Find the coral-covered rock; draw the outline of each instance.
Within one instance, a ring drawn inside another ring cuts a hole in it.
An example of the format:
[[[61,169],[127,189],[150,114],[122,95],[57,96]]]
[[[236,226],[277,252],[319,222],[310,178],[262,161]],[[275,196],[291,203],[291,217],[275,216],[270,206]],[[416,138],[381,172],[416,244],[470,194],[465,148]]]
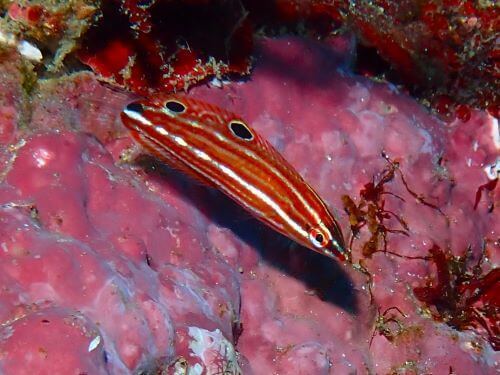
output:
[[[2,330],[5,337],[0,343],[0,350],[2,361],[2,369],[3,373],[30,374],[34,370],[40,373],[79,373],[86,372],[96,374],[106,374],[106,358],[97,326],[87,320],[77,311],[60,308],[45,308],[38,306],[34,310],[29,308],[24,311],[18,311],[15,320],[5,325]],[[72,357],[67,357],[67,353],[72,353]]]
[[[363,249],[372,236],[373,221],[368,221],[353,242],[354,257],[362,260],[374,283],[372,291],[375,304],[381,313],[395,305],[403,312],[390,319],[392,312],[376,327],[371,349],[373,371],[385,373],[404,368],[418,372],[444,372],[451,368],[472,369],[477,358],[474,350],[469,357],[458,354],[466,347],[477,347],[478,341],[465,333],[456,345],[456,331],[430,322],[420,312],[426,308],[414,298],[411,287],[424,286],[426,278],[434,278],[433,261],[427,257],[434,243],[462,256],[470,244],[473,255],[468,264],[471,268],[481,256],[485,240],[489,260],[484,271],[498,266],[498,235],[500,228],[490,201],[498,202],[498,189],[485,193],[475,208],[475,195],[480,186],[498,178],[498,124],[495,119],[478,113],[465,125],[458,122],[445,126],[424,112],[413,102],[388,86],[348,77],[325,64],[325,60],[335,60],[335,55],[326,54],[320,59],[319,50],[308,45],[267,43],[253,80],[243,85],[229,86],[230,95],[215,96],[213,89],[201,88],[194,90],[197,95],[222,105],[243,114],[278,146],[285,155],[338,211],[342,208],[341,196],[345,194],[358,204],[364,199],[382,200],[384,222],[388,229],[385,250],[396,255],[383,254],[384,244],[380,238],[370,259],[364,259]],[[267,256],[303,283],[304,292],[310,289],[322,298],[299,297],[299,292],[274,269],[261,265],[249,275],[251,286],[243,285],[243,324],[261,325],[261,342],[255,330],[247,336],[245,330],[239,342],[239,347],[252,364],[258,364],[257,373],[271,372],[275,368],[263,359],[262,345],[266,345],[265,355],[274,350],[273,362],[285,373],[289,350],[294,351],[307,343],[314,342],[314,354],[308,355],[318,359],[325,353],[335,369],[341,373],[349,371],[342,364],[361,368],[363,347],[371,333],[369,320],[377,317],[366,315],[368,296],[354,293],[357,309],[355,321],[339,308],[348,309],[349,285],[339,297],[333,290],[343,287],[341,274],[325,265],[324,259],[287,250],[282,246],[289,259],[279,261],[272,255]],[[384,183],[385,191],[377,197],[370,196],[367,189],[372,182],[379,183],[391,166],[381,152],[398,162],[397,172]],[[488,340],[493,339],[484,327],[478,327],[485,340],[480,346],[485,370],[492,359]],[[498,325],[498,304],[492,302],[489,317]],[[273,292],[255,296],[257,285],[263,288],[260,277]],[[443,361],[435,351],[437,347],[449,347],[449,356]],[[294,68],[276,70],[275,63],[267,63],[267,55],[272,62],[281,61]],[[356,280],[354,290],[363,290],[363,281],[350,274]],[[284,126],[289,130],[284,135],[276,131]],[[311,365],[305,373],[321,371]],[[324,306],[333,301],[339,307]],[[264,310],[256,308],[266,301]],[[386,356],[390,346],[393,357]],[[304,322],[311,324],[305,329]]]
[[[182,90],[208,78],[246,75],[250,72],[254,38],[264,35],[281,35],[286,31],[323,39],[340,30],[354,32],[360,39],[355,69],[360,73],[404,85],[449,121],[456,117],[464,121],[470,119],[472,107],[486,109],[494,116],[499,116],[499,59],[497,40],[500,13],[494,1],[448,0],[407,1],[365,0],[354,2],[343,0],[244,0],[240,1],[204,0],[104,0],[99,2],[91,0],[49,3],[37,0],[10,3],[5,16],[0,23],[9,32],[23,39],[27,37],[38,42],[45,55],[44,63],[49,70],[59,69],[67,55],[77,50],[77,56],[104,80],[121,85],[135,92],[145,94],[161,90],[171,91]]]
[[[173,205],[160,201],[142,187],[138,189],[114,165],[108,153],[89,136],[63,132],[37,135],[27,139],[25,144],[19,151],[2,186],[2,281],[11,303],[2,302],[2,321],[12,321],[18,309],[43,304],[80,313],[99,326],[99,330],[81,344],[88,347],[97,335],[105,349],[99,348],[110,370],[131,369],[153,364],[167,357],[167,365],[173,358],[168,357],[176,345],[175,354],[188,356],[189,329],[221,330],[220,335],[232,341],[232,325],[239,307],[238,283],[234,272],[221,259],[210,252],[195,236],[195,222],[187,232]],[[67,348],[68,360],[76,362],[83,372],[93,372],[78,354],[75,341],[75,349]],[[44,343],[48,363],[61,350]],[[4,326],[2,336],[8,337],[16,327]],[[196,264],[200,269],[195,274],[187,263]],[[57,328],[51,338],[58,345],[58,332]],[[43,319],[45,311],[41,310],[36,313]],[[46,368],[42,361],[37,363],[40,369]]]
[[[429,101],[437,112],[448,118],[457,117],[465,121],[470,117],[470,107],[487,108],[493,116],[499,117],[500,102],[499,65],[499,56],[497,46],[498,26],[500,19],[499,7],[493,1],[447,0],[441,1],[429,0],[427,1],[361,1],[351,9],[349,20],[365,44],[374,47],[377,51],[398,73],[400,79],[420,97]],[[369,66],[370,55],[367,62],[362,62],[364,66]]]
[[[299,247],[253,220],[222,195],[144,157],[132,163],[126,155],[133,143],[117,121],[119,112],[131,97],[100,85],[91,74],[80,74],[42,83],[32,101],[28,127],[18,127],[2,145],[5,160],[0,187],[0,278],[3,288],[0,297],[0,369],[21,371],[18,365],[31,358],[31,371],[64,371],[69,368],[88,373],[127,373],[145,371],[229,373],[386,373],[408,371],[418,373],[494,373],[500,357],[490,344],[487,328],[477,324],[451,326],[437,315],[433,301],[420,301],[413,289],[430,287],[426,282],[435,278],[435,261],[428,256],[434,244],[455,256],[462,256],[469,246],[468,269],[481,259],[483,275],[499,266],[498,188],[480,188],[498,177],[498,121],[483,113],[473,112],[468,123],[443,124],[392,86],[353,76],[347,69],[345,49],[339,52],[331,46],[349,47],[345,39],[319,45],[297,38],[278,40],[266,40],[259,47],[253,80],[216,87],[199,87],[189,94],[238,112],[275,145],[321,195],[338,216],[346,234],[350,226],[359,232],[352,242],[355,269]],[[4,100],[0,107],[10,107],[0,122],[12,121],[23,108]],[[9,97],[18,97],[21,75],[10,74]],[[382,231],[369,252],[363,250],[374,234]],[[483,279],[470,272],[471,278],[464,290]],[[21,351],[28,330],[35,340]],[[16,71],[8,59],[0,69]],[[498,301],[485,291],[482,301]],[[345,195],[352,204],[344,213]]]
[[[6,16],[0,20],[0,33],[8,33],[10,38],[18,38],[22,40],[29,39],[36,42],[44,52],[45,56],[38,49],[36,61],[40,62],[44,58],[43,62],[46,69],[52,71],[60,70],[67,55],[75,50],[81,37],[89,27],[100,3],[93,0],[79,0],[68,2],[62,1],[52,2],[33,0],[26,1],[13,1],[6,5]],[[33,46],[28,48],[39,49]]]
[[[112,0],[102,2],[99,19],[85,35],[78,53],[80,59],[107,80],[124,86],[136,92],[145,94],[159,90],[172,91],[186,89],[195,83],[213,76],[221,77],[230,73],[248,74],[250,66],[250,58],[253,42],[253,30],[240,3],[216,0],[206,1],[126,1]]]

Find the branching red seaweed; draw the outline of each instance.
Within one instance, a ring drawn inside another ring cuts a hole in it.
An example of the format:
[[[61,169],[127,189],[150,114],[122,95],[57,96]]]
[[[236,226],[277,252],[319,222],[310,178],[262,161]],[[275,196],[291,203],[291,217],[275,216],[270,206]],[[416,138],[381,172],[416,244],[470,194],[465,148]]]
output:
[[[345,195],[342,198],[345,210],[349,216],[350,223],[353,234],[349,247],[351,248],[355,237],[364,226],[367,226],[371,235],[369,240],[363,246],[362,251],[363,257],[370,257],[376,252],[380,251],[387,252],[387,233],[399,233],[404,235],[408,235],[408,226],[404,220],[395,214],[384,209],[385,201],[380,198],[382,191],[381,189],[387,177],[393,178],[391,171],[385,171],[381,180],[377,183],[371,182],[365,185],[365,187],[361,192],[361,201],[357,206],[349,196]],[[390,229],[385,226],[384,221],[394,216],[400,223],[403,229]],[[367,197],[375,193],[372,200]],[[380,241],[383,245],[383,249],[379,249]]]
[[[454,256],[449,252],[445,251],[435,244],[429,251],[430,256],[436,267],[436,276],[428,282],[426,286],[417,287],[413,289],[415,296],[428,307],[433,319],[441,321],[458,330],[475,329],[483,329],[490,343],[496,351],[500,350],[500,292],[497,288],[500,284],[500,269],[494,268],[485,273],[484,268],[486,261],[486,244],[483,250],[482,255],[475,265],[470,266],[471,249],[469,247],[463,256]]]
[[[490,181],[482,185],[480,185],[476,192],[474,206],[474,210],[476,210],[481,199],[483,191],[487,191],[485,193],[486,197],[489,197],[493,191],[494,191],[498,184],[498,178],[495,179]],[[488,212],[493,212],[495,205],[494,201],[490,197],[490,201],[488,205]]]
[[[404,235],[408,235],[408,226],[404,219],[392,212],[385,209],[385,201],[381,196],[388,194],[402,200],[402,198],[389,192],[385,191],[385,184],[394,179],[397,163],[390,163],[386,169],[382,172],[380,177],[376,183],[374,180],[364,185],[364,187],[360,192],[360,202],[357,206],[349,195],[343,195],[342,198],[344,209],[349,216],[350,227],[353,234],[349,246],[351,249],[354,240],[357,236],[362,227],[367,226],[371,235],[369,240],[363,245],[362,252],[364,257],[371,257],[375,252],[380,251],[387,252],[387,233],[399,233]],[[394,217],[400,224],[402,229],[393,229],[387,228],[383,221]],[[380,241],[383,245],[383,249],[379,249]]]
[[[363,227],[367,226],[370,233],[370,239],[363,244],[362,251],[362,255],[367,258],[371,257],[375,252],[382,252],[409,259],[429,259],[426,257],[421,257],[403,256],[387,249],[387,236],[389,233],[398,234],[409,236],[409,226],[403,217],[391,211],[385,209],[385,202],[384,195],[388,195],[398,199],[404,202],[403,198],[385,189],[385,185],[393,180],[397,174],[400,178],[406,190],[417,202],[437,211],[448,221],[448,218],[438,206],[426,200],[424,196],[413,191],[409,186],[400,168],[399,162],[391,160],[385,152],[382,152],[382,157],[387,161],[388,165],[380,174],[380,176],[375,183],[375,179],[364,185],[360,192],[360,203],[356,205],[353,199],[347,195],[343,195],[342,198],[344,209],[349,216],[350,227],[353,234],[350,241],[349,247],[352,248],[353,242]],[[392,218],[399,222],[400,228],[388,228],[384,222]],[[382,248],[379,247],[382,242]]]

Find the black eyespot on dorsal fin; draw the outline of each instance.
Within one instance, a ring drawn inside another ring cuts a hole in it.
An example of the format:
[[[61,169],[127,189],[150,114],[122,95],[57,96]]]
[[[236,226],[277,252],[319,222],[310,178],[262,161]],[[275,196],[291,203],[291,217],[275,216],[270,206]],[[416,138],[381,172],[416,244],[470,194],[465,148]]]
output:
[[[129,104],[128,104],[125,109],[127,111],[134,112],[140,114],[142,114],[144,111],[144,106],[138,102],[133,102]]]
[[[232,133],[237,137],[243,140],[244,140],[248,141],[253,140],[254,136],[253,134],[247,126],[247,125],[240,121],[239,121],[234,120],[229,123],[229,127]]]
[[[168,100],[165,104],[165,108],[174,113],[179,114],[185,112],[186,108],[186,106],[182,103],[176,100]]]

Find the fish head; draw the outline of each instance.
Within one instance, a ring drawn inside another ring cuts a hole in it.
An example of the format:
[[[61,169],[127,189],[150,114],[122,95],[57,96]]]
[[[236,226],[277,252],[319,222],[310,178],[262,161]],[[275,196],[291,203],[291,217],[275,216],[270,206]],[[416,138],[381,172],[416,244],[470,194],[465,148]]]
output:
[[[308,237],[309,237],[309,247],[315,251],[332,258],[337,259],[343,262],[351,262],[351,255],[349,250],[345,243],[343,235],[339,225],[334,221],[329,224],[322,222],[315,226],[310,228]]]

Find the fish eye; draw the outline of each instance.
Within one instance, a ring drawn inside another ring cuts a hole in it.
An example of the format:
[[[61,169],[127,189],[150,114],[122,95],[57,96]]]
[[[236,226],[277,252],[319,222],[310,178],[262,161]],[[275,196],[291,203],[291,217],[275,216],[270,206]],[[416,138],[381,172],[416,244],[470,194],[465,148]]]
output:
[[[321,249],[327,246],[329,241],[329,236],[320,229],[318,228],[313,228],[309,233],[309,238],[314,247]]]
[[[176,114],[180,114],[186,111],[186,106],[182,103],[178,101],[174,100],[170,100],[165,103],[165,108],[172,112]]]
[[[144,108],[143,105],[137,102],[133,102],[129,104],[125,107],[125,109],[126,111],[141,114],[144,112]]]
[[[253,140],[254,136],[253,134],[247,126],[247,125],[239,121],[231,121],[229,124],[229,128],[234,135],[239,138],[246,141],[250,141]]]

